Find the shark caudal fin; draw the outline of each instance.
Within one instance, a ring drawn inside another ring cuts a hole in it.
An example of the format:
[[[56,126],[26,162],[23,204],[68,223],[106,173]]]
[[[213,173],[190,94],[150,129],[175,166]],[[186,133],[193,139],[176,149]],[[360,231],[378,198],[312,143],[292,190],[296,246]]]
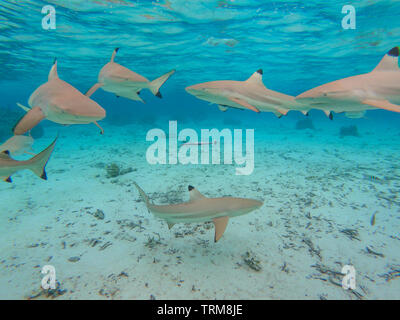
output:
[[[57,138],[47,147],[47,148],[29,160],[28,159],[28,164],[27,169],[29,169],[34,173],[41,178],[45,180],[47,180],[47,176],[46,174],[45,167],[54,149]]]
[[[156,96],[160,98],[162,97],[160,92],[159,91],[160,87],[168,80],[171,75],[175,73],[175,70],[171,70],[171,71],[154,80],[150,82],[149,83],[149,88],[152,93]]]
[[[147,208],[149,206],[150,202],[148,196],[146,194],[140,187],[136,182],[133,182],[133,183],[136,187],[143,201],[145,202]]]

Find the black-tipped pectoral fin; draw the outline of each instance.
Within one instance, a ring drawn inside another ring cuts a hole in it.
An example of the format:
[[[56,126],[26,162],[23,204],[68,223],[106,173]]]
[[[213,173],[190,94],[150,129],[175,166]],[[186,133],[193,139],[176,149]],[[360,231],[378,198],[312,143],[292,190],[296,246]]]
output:
[[[215,235],[214,242],[217,242],[222,236],[226,229],[229,219],[228,215],[223,217],[221,217],[213,219],[214,224],[215,228]]]

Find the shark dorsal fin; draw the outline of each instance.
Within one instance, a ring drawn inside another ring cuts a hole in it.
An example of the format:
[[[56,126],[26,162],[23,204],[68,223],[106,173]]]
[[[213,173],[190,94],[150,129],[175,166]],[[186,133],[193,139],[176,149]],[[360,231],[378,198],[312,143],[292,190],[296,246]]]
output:
[[[398,63],[399,53],[399,47],[394,47],[386,54],[375,68],[373,71],[398,71],[399,69]]]
[[[11,159],[10,154],[11,153],[7,150],[3,150],[5,151],[0,152],[0,158],[5,159]]]
[[[57,67],[57,59],[55,59],[52,67],[49,73],[48,79],[50,82],[50,80],[58,78]]]
[[[246,80],[247,83],[256,84],[264,86],[262,79],[263,72],[262,69],[260,69],[258,70],[252,74],[252,76]]]
[[[115,48],[114,52],[113,53],[111,58],[111,62],[114,62],[115,57],[117,53],[119,50],[119,48]]]
[[[190,197],[190,201],[194,201],[206,198],[205,196],[201,194],[198,190],[193,187],[194,186],[189,185],[188,188]]]

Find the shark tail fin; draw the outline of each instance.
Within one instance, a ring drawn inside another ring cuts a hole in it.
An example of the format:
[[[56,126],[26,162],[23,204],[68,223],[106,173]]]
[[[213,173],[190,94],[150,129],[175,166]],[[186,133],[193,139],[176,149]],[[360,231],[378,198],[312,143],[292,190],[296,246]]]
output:
[[[41,178],[45,180],[47,180],[47,176],[46,174],[45,167],[54,149],[57,138],[47,147],[47,148],[29,160],[29,162],[28,169],[29,169],[34,173]]]
[[[175,70],[171,70],[171,71],[154,80],[149,83],[149,88],[152,93],[156,96],[160,98],[162,97],[160,92],[159,91],[160,87],[166,82],[171,75],[175,73]]]
[[[136,187],[137,188],[140,195],[143,201],[145,202],[147,208],[149,206],[150,202],[148,196],[146,194],[140,187],[136,182],[133,182],[133,183]]]

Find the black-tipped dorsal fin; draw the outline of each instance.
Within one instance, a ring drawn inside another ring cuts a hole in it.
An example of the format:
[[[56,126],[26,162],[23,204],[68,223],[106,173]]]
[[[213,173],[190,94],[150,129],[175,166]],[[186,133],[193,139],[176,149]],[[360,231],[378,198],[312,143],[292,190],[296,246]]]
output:
[[[53,79],[54,79],[58,78],[57,65],[57,59],[55,58],[53,65],[49,73],[48,78],[49,81]]]
[[[114,62],[115,57],[117,53],[119,50],[119,48],[115,48],[115,50],[114,50],[111,58],[111,62]]]
[[[398,71],[399,69],[398,63],[399,53],[399,47],[395,47],[390,50],[385,55],[373,71]]]
[[[5,151],[1,151],[0,154],[0,158],[5,159],[11,159],[10,154],[11,153],[7,150],[3,150]]]
[[[263,71],[264,70],[260,69],[258,70],[252,74],[252,76],[246,80],[247,83],[256,84],[264,86],[262,79]]]
[[[190,197],[190,201],[194,201],[206,198],[205,196],[201,194],[198,190],[193,187],[194,186],[189,185],[188,188]]]

